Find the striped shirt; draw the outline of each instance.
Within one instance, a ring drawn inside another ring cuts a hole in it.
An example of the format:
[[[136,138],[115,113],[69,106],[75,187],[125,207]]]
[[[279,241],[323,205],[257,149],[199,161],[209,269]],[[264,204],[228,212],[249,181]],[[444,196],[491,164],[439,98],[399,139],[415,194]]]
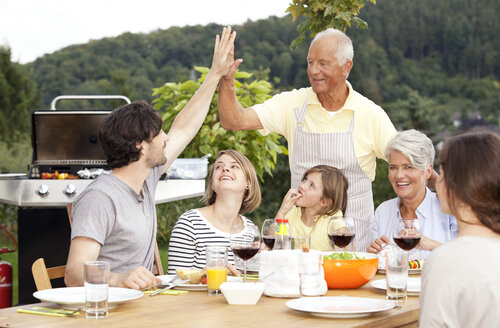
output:
[[[168,261],[168,274],[175,274],[175,269],[196,268],[203,269],[206,265],[206,260],[205,247],[210,246],[225,246],[229,248],[228,255],[228,262],[234,265],[234,255],[230,248],[230,233],[222,231],[213,226],[203,214],[197,209],[193,209],[182,214],[179,218],[172,231],[169,244]],[[248,218],[241,216],[245,225],[255,225]]]

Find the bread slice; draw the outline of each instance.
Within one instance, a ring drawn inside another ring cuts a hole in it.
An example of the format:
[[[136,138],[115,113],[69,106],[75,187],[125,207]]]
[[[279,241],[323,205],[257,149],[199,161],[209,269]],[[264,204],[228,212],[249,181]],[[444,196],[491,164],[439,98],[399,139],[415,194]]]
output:
[[[186,283],[193,284],[197,284],[201,283],[201,281],[203,274],[204,273],[202,269],[177,269],[176,272],[180,279],[185,280],[190,280]]]

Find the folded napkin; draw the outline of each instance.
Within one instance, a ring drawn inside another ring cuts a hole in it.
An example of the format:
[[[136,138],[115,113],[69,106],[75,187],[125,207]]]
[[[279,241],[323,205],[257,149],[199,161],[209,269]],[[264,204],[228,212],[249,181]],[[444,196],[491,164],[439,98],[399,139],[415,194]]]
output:
[[[317,251],[311,251],[309,252],[301,253],[299,258],[300,262],[300,269],[299,267],[300,277],[301,291],[302,295],[307,296],[318,296],[326,294],[328,289],[327,284],[324,278],[324,272],[322,264],[323,260],[322,253]]]
[[[261,259],[259,274],[259,278],[268,277],[263,281],[265,284],[264,294],[273,297],[299,297],[300,295],[299,257],[300,251],[296,250],[274,250],[261,252],[260,260]],[[271,276],[270,274],[274,272]]]
[[[47,308],[41,307],[34,307],[30,308],[20,308],[16,311],[19,313],[23,313],[34,314],[51,316],[62,317],[70,317],[75,316],[79,314],[79,312],[72,311],[60,309]]]
[[[163,295],[180,295],[188,293],[188,291],[180,290],[176,290],[168,289],[170,290],[166,290],[158,294]],[[148,291],[143,291],[144,294],[151,294],[155,292],[155,290],[146,290]]]

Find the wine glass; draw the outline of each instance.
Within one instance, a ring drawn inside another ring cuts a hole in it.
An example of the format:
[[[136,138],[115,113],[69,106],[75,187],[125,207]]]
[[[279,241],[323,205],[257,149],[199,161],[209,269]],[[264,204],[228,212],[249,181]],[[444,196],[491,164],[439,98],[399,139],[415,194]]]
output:
[[[344,217],[336,216],[330,218],[328,225],[328,235],[333,244],[338,247],[344,252],[345,247],[349,245],[355,236],[354,223],[353,218],[349,217]]]
[[[268,249],[271,250],[273,249],[276,237],[276,224],[275,219],[265,219],[263,223],[261,232],[262,238],[262,240]]]
[[[234,254],[243,260],[244,264],[244,282],[246,282],[246,273],[247,261],[257,254],[259,250],[261,242],[261,237],[260,232],[257,226],[253,225],[238,225],[240,224],[231,226],[230,237],[230,247]]]
[[[402,249],[406,251],[410,251],[419,244],[422,236],[420,229],[420,224],[418,219],[399,219],[394,221],[392,228],[392,237],[395,243]]]

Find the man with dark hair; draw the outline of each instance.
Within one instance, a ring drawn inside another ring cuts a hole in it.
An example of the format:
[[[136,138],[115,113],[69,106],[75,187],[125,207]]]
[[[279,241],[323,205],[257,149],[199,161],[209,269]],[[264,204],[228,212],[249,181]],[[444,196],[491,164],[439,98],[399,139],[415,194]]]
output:
[[[152,272],[157,227],[155,203],[155,191],[159,178],[179,155],[196,134],[204,121],[217,85],[221,77],[227,73],[233,57],[235,32],[231,33],[231,27],[223,28],[222,36],[216,38],[212,67],[200,88],[177,116],[167,134],[162,131],[162,117],[149,103],[139,101],[114,110],[101,125],[98,138],[112,172],[101,176],[84,190],[73,203],[72,214],[73,220],[70,250],[66,267],[65,282],[67,286],[83,286],[83,262],[94,260],[105,260],[111,263],[110,285],[138,289],[146,288],[156,283],[157,279]]]

